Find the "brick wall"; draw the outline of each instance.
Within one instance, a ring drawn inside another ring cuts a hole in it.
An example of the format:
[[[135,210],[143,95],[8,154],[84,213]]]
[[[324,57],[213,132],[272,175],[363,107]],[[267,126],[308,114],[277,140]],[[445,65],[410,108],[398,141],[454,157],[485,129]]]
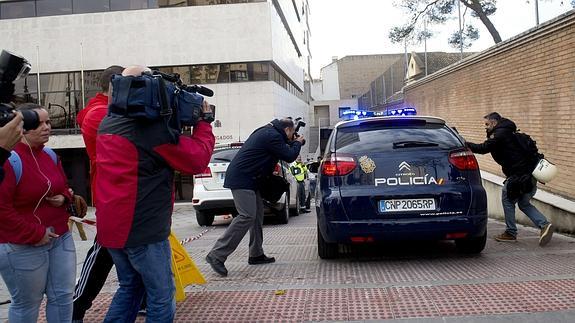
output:
[[[450,125],[456,126],[458,130],[468,141],[481,142],[486,139],[482,117],[489,112],[496,111],[514,121],[521,130],[531,135],[537,142],[539,148],[547,158],[558,166],[560,175],[542,188],[575,201],[575,16],[574,10],[547,23],[502,43],[405,87],[405,101],[417,107],[419,115],[435,115],[446,119]],[[481,169],[503,176],[499,165],[494,162],[490,155],[477,155]]]

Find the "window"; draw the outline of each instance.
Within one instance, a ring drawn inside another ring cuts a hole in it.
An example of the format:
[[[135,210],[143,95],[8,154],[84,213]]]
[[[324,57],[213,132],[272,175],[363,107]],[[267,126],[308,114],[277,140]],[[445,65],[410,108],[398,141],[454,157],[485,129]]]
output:
[[[81,108],[81,81],[79,72],[70,72],[66,73],[57,73],[40,75],[41,104],[48,109],[52,120],[53,128],[74,128],[76,115]]]
[[[110,11],[110,0],[73,0],[73,13],[82,13],[101,12]]]
[[[37,16],[42,16],[61,15],[72,14],[72,0],[36,0],[36,12]]]
[[[15,91],[14,93],[16,97],[15,102],[18,103],[30,102],[37,103],[38,96],[37,93],[37,74],[30,74],[24,79],[19,79],[14,82],[15,86]]]
[[[149,0],[110,0],[110,10],[115,11],[125,10],[140,9],[153,8],[158,6],[156,1],[150,1],[151,3],[152,2],[149,7]]]
[[[158,0],[158,5],[160,8],[167,7],[184,7],[188,5],[186,0]]]
[[[35,5],[34,1],[22,1],[20,2],[5,2],[0,3],[0,19],[22,18],[29,17],[35,17]]]
[[[248,68],[247,64],[230,64],[230,78],[231,82],[247,81],[249,80],[248,75]]]
[[[394,124],[371,124],[340,128],[337,134],[336,145],[337,152],[348,153],[363,152],[368,151],[374,153],[394,151],[394,142],[409,141],[417,141],[436,143],[440,149],[451,149],[462,146],[457,138],[446,126],[433,124],[423,125],[415,125],[407,124],[403,126],[398,125],[396,120]],[[355,144],[360,143],[360,145]]]
[[[250,81],[266,81],[270,79],[269,72],[269,64],[267,63],[248,63],[248,77]]]

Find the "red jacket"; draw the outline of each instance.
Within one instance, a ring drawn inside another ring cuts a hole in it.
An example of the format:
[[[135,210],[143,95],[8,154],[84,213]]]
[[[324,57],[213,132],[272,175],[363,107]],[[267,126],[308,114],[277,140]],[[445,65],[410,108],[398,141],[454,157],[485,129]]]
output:
[[[71,199],[65,174],[59,161],[57,166],[50,156],[40,148],[33,149],[34,155],[40,168],[36,165],[29,147],[23,143],[19,143],[14,149],[19,155],[22,162],[22,175],[17,185],[13,168],[9,162],[4,163],[5,179],[0,185],[0,243],[33,244],[38,242],[44,237],[46,228],[50,226],[54,228],[55,233],[60,235],[68,232],[68,219],[69,215],[66,209],[66,204],[61,207],[54,207],[47,203],[44,195],[48,190],[48,184],[44,176],[50,180],[51,186],[47,196],[52,196],[60,194],[64,195],[68,201]],[[35,213],[34,209],[39,201],[41,201]]]
[[[173,138],[163,120],[153,121],[139,120],[107,115],[101,123],[97,139],[97,166],[98,177],[96,185],[96,192],[98,203],[96,211],[97,221],[98,242],[103,246],[109,248],[118,248],[133,247],[167,240],[170,232],[174,193],[174,169],[189,174],[198,174],[205,170],[211,157],[215,142],[210,123],[201,121],[195,126],[191,137],[180,136],[177,144],[173,143]]]
[[[78,115],[77,120],[80,126],[90,162],[90,182],[92,194],[92,199],[95,206],[96,202],[95,188],[96,166],[96,139],[99,126],[104,117],[106,116],[108,107],[108,97],[102,93],[99,93],[89,101],[87,106]],[[86,112],[82,114],[85,110]]]

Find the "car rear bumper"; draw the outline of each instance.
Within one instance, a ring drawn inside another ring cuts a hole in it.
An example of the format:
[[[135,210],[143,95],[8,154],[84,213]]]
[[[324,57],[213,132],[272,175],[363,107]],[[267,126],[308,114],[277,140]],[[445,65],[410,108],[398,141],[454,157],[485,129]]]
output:
[[[480,216],[452,216],[436,217],[430,218],[381,220],[359,221],[329,221],[318,219],[318,223],[324,239],[328,242],[333,243],[353,243],[352,237],[356,239],[363,237],[373,242],[382,241],[405,240],[448,240],[457,237],[461,238],[463,233],[468,238],[477,237],[481,236],[486,232],[487,224],[487,216],[482,215]]]
[[[227,189],[209,191],[205,189],[203,185],[195,184],[194,189],[192,203],[195,210],[203,211],[210,210],[226,209],[230,209],[234,210],[235,208],[232,195],[231,190]]]

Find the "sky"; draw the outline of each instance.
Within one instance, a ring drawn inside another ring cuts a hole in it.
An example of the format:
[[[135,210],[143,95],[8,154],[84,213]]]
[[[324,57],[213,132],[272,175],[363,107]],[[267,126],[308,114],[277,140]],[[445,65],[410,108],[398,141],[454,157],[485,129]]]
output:
[[[392,44],[387,36],[392,27],[403,25],[408,16],[401,8],[397,8],[393,4],[401,0],[309,0],[310,10],[310,27],[311,31],[310,44],[312,55],[312,78],[320,78],[320,68],[329,64],[334,56],[340,58],[350,55],[359,55],[397,53],[404,53],[404,44]],[[504,40],[508,39],[536,26],[535,0],[497,0],[497,12],[490,18]],[[452,32],[458,30],[458,20],[455,14],[454,18],[441,27],[431,27],[434,34],[433,38],[427,41],[427,51],[456,52],[460,51],[448,45],[447,39]],[[569,0],[539,0],[539,22],[542,23],[572,9]],[[479,20],[470,16],[469,11],[466,20],[472,20],[480,32],[480,38],[467,51],[481,51],[494,45],[493,39],[487,30]],[[424,44],[410,44],[407,48],[407,52],[416,51],[424,52]]]

